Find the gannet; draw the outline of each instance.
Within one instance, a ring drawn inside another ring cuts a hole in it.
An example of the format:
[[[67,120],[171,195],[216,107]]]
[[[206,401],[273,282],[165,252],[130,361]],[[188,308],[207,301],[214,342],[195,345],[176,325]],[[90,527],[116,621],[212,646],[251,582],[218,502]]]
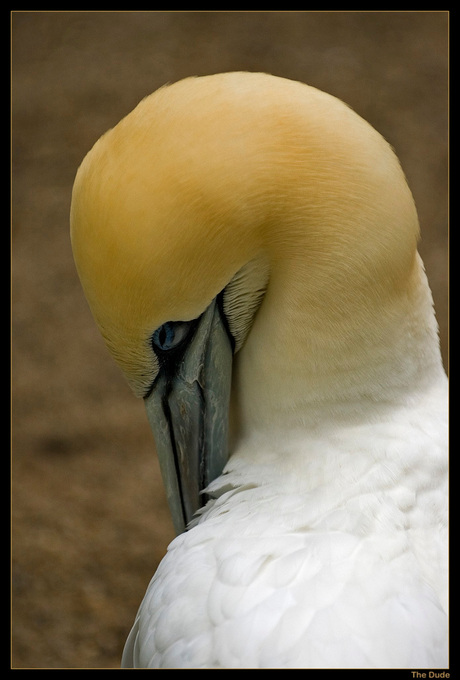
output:
[[[414,202],[396,155],[379,133],[340,100],[305,84],[265,74],[239,72],[189,78],[163,87],[145,99],[93,146],[78,170],[72,194],[71,237],[76,266],[92,313],[111,353],[137,396],[143,398],[154,436],[171,511],[177,533],[147,589],[123,653],[123,667],[154,668],[447,668],[447,380],[441,361],[431,293],[417,247],[419,228]]]

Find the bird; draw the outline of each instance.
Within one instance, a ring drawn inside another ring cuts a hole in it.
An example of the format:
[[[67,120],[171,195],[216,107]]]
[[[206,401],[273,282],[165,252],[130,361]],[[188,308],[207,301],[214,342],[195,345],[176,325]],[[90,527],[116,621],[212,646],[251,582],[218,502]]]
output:
[[[76,267],[88,304],[109,351],[137,397],[143,399],[153,435],[176,534],[148,586],[122,653],[123,668],[448,668],[447,483],[447,377],[443,367],[432,296],[418,248],[420,228],[414,201],[396,153],[382,135],[344,102],[303,82],[259,72],[231,72],[189,77],[159,88],[99,139],[80,164],[74,182],[70,212],[71,240]]]

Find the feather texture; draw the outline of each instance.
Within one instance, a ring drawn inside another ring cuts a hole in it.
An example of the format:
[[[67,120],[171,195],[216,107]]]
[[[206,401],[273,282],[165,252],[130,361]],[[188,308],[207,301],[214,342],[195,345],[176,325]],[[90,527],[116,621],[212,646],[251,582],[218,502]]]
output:
[[[92,311],[111,352],[139,397],[149,392],[161,368],[149,339],[166,322],[199,320],[217,297],[238,350],[232,367],[231,454],[223,473],[206,490],[211,499],[172,544],[149,585],[124,651],[123,666],[154,668],[424,668],[447,666],[447,381],[441,361],[432,297],[417,247],[419,228],[414,202],[393,149],[373,128],[339,100],[305,85],[263,74],[235,73],[188,79],[158,90],[98,141],[78,171],[72,199],[72,243],[77,266]],[[164,421],[164,439],[171,436],[171,423]]]
[[[208,504],[193,529],[175,539],[148,588],[126,648],[124,661],[129,667],[250,668],[447,667],[446,504],[446,470],[445,455],[447,424],[441,426],[445,387],[442,380],[409,406],[391,409],[379,423],[340,427],[332,434],[319,430],[315,434],[268,432],[246,441],[233,455],[224,474],[209,487],[216,500]]]

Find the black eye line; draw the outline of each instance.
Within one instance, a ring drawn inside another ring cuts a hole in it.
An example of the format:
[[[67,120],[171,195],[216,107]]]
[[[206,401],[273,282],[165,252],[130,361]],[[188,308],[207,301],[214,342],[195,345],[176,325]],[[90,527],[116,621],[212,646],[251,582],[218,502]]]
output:
[[[163,350],[155,345],[153,341],[153,336],[156,331],[151,335],[150,342],[151,347],[159,362],[159,370],[143,398],[146,399],[150,396],[161,374],[165,375],[169,383],[175,373],[175,367],[193,336],[198,325],[202,315],[191,321],[189,330],[183,339],[174,347],[167,350]],[[233,353],[235,349],[235,339],[230,329],[224,309],[223,296],[224,298],[225,288],[217,295],[217,304],[223,325],[226,330],[232,349]]]
[[[150,342],[151,348],[158,360],[159,366],[158,372],[142,398],[146,399],[149,397],[161,376],[165,376],[168,384],[170,384],[174,375],[176,366],[182,354],[184,354],[188,340],[191,334],[191,331],[177,346],[169,350],[162,350],[154,346],[152,341]]]
[[[200,317],[199,318],[188,322],[167,322],[154,332],[151,336],[151,343],[153,351],[159,356],[163,354],[166,355],[173,353],[187,343],[191,336],[193,334]],[[180,324],[189,325],[184,336],[177,344],[169,348],[164,349],[156,344],[154,338],[155,334],[160,330],[160,342],[161,340],[161,334],[163,334],[163,342],[165,339],[167,331],[163,329],[166,323],[173,325],[177,323]]]
[[[160,342],[163,345],[166,338],[166,331],[163,324],[160,330],[159,336]],[[159,349],[161,349],[160,347]]]
[[[150,348],[158,359],[159,367],[158,372],[143,397],[144,400],[148,398],[154,389],[157,382],[162,375],[166,377],[168,384],[170,383],[174,375],[178,363],[186,348],[193,336],[200,320],[201,316],[189,322],[182,323],[189,323],[189,327],[188,331],[182,340],[175,346],[169,349],[163,350],[154,343],[153,338],[158,329],[153,332],[150,337]]]
[[[193,336],[200,320],[201,316],[189,322],[182,322],[190,325],[184,337],[174,346],[168,349],[163,349],[155,344],[153,340],[154,333],[151,337],[151,347],[158,359],[160,366],[160,371],[162,370],[169,374],[173,374],[173,368],[177,363]]]

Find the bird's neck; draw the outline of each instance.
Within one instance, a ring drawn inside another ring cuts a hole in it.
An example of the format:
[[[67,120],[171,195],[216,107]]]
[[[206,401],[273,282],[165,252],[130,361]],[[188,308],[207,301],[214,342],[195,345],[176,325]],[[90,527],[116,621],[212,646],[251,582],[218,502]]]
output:
[[[317,427],[323,425],[378,419],[379,413],[410,401],[412,394],[425,390],[444,374],[440,355],[436,321],[433,310],[431,294],[420,258],[416,254],[411,271],[404,284],[390,295],[378,297],[371,291],[355,290],[353,295],[362,297],[346,306],[346,300],[318,300],[314,307],[295,285],[295,271],[277,286],[276,278],[271,282],[266,301],[261,308],[247,342],[235,361],[233,400],[233,419],[237,431],[244,433],[273,427]],[[371,304],[362,304],[365,297],[370,299]]]

